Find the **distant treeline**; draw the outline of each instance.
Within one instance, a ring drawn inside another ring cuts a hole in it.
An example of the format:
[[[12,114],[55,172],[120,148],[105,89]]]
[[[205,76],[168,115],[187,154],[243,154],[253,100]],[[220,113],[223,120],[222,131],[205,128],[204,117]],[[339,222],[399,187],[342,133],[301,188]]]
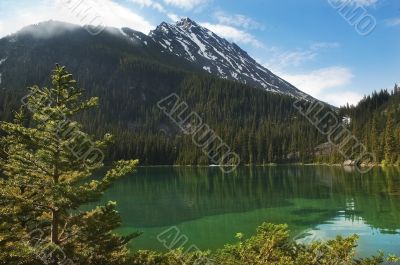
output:
[[[341,113],[351,118],[350,129],[354,135],[358,137],[367,148],[371,152],[376,156],[376,160],[385,164],[395,164],[400,165],[400,87],[396,84],[392,91],[384,90],[376,92],[369,96],[365,96],[356,106],[346,106],[341,109]]]

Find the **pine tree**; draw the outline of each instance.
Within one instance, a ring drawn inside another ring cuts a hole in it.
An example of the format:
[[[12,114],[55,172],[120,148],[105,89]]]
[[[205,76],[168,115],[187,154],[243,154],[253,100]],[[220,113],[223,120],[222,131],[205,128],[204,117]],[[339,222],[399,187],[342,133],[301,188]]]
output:
[[[254,164],[255,162],[255,156],[254,156],[256,148],[255,143],[255,137],[253,131],[252,131],[250,132],[249,133],[248,140],[247,145],[248,143],[248,148],[249,156],[248,163],[250,164]]]
[[[81,205],[97,201],[105,190],[117,179],[133,171],[138,162],[137,160],[119,161],[101,178],[93,178],[93,172],[103,167],[103,151],[112,138],[107,133],[102,140],[93,140],[74,119],[83,111],[97,105],[98,99],[94,98],[87,100],[82,99],[83,90],[76,88],[76,82],[64,67],[57,66],[53,72],[51,87],[40,88],[36,86],[30,87],[30,93],[24,99],[24,104],[16,114],[14,122],[0,122],[0,145],[2,149],[0,156],[0,169],[6,177],[0,180],[0,263],[5,264],[121,264],[126,257],[128,251],[126,243],[138,234],[134,234],[124,237],[115,234],[111,231],[120,225],[120,218],[113,201],[89,211],[81,211]]]
[[[378,160],[379,162],[381,158],[380,149],[380,143],[378,134],[377,129],[376,119],[376,115],[373,116],[371,127],[371,135],[370,139],[371,143],[370,144],[371,150],[375,155]]]
[[[394,127],[392,115],[393,117],[392,111],[388,111],[386,126],[385,135],[385,162],[388,164],[392,164],[394,163],[394,159],[396,148],[394,136]]]
[[[268,162],[270,163],[274,162],[273,154],[273,150],[272,143],[269,144],[268,153]]]
[[[394,92],[395,95],[399,93],[400,92],[400,88],[397,83],[396,85],[395,83]]]

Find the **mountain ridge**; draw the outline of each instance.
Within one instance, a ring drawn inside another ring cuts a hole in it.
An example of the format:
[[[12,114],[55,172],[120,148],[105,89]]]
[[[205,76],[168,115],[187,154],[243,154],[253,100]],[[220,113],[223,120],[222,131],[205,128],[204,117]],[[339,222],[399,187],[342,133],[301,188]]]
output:
[[[307,95],[289,83],[273,73],[258,63],[245,51],[237,45],[228,41],[189,18],[184,18],[174,24],[163,22],[154,30],[150,32],[149,36],[158,43],[167,51],[183,58],[197,65],[205,71],[221,78],[236,81],[272,92],[287,94],[296,97],[306,97]]]
[[[189,18],[184,18],[174,24],[163,22],[159,25],[147,35],[143,33],[127,27],[119,28],[108,27],[104,30],[117,38],[125,38],[135,46],[147,51],[149,57],[162,57],[169,56],[168,63],[175,61],[170,57],[176,57],[175,59],[179,61],[183,68],[195,69],[221,78],[238,82],[271,92],[288,95],[298,98],[311,97],[280,77],[274,74],[255,60],[244,50],[234,43],[230,42],[204,27]],[[18,36],[26,36],[31,34],[35,40],[48,38],[76,31],[79,32],[80,26],[68,23],[56,21],[49,21],[27,26],[16,33],[5,37],[10,39],[10,47]],[[7,56],[2,56],[0,51],[0,57],[2,58]],[[182,64],[183,59],[187,62]]]

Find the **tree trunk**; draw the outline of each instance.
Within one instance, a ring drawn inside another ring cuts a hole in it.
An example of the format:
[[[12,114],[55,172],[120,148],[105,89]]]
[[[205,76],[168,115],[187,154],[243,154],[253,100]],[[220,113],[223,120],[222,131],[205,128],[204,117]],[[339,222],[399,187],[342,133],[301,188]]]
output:
[[[51,243],[57,246],[59,245],[59,220],[60,214],[58,209],[54,209],[56,210],[52,210],[52,214],[51,233]],[[59,260],[57,256],[57,251],[54,251],[49,258],[50,258],[49,261],[50,261],[49,265],[57,265],[59,264]]]
[[[51,236],[51,243],[58,246],[59,244],[59,232],[60,214],[59,210],[57,206],[56,205],[52,211]],[[53,179],[55,185],[59,182],[59,171],[57,162],[56,162],[56,166],[55,164]],[[58,265],[59,261],[56,254],[55,255],[51,257],[51,265]],[[59,153],[60,153],[59,149],[58,149],[55,155],[56,159],[57,160],[55,161],[59,161]]]
[[[58,245],[59,241],[59,211],[57,210],[53,210],[52,212],[52,216],[51,233],[51,242],[54,244]]]

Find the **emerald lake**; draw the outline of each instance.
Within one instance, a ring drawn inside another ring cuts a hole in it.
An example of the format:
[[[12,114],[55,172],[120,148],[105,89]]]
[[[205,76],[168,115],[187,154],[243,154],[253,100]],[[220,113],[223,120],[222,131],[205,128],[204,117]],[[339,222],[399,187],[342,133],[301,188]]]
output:
[[[139,238],[133,240],[130,245],[132,249],[146,249],[166,251],[162,243],[157,240],[157,235],[170,228],[179,229],[179,233],[187,237],[188,241],[184,247],[194,245],[203,250],[220,248],[227,243],[236,242],[235,236],[237,232],[244,233],[246,237],[253,235],[258,225],[264,222],[287,223],[294,239],[307,243],[319,239],[331,239],[338,235],[346,236],[357,233],[360,237],[356,255],[363,256],[374,254],[379,250],[400,255],[400,171],[396,168],[376,168],[363,175],[349,168],[322,166],[272,166],[270,167],[242,167],[230,174],[223,174],[218,167],[140,167],[135,173],[116,182],[103,196],[103,201],[117,201],[123,223],[118,232],[124,234],[136,231],[144,232]]]

